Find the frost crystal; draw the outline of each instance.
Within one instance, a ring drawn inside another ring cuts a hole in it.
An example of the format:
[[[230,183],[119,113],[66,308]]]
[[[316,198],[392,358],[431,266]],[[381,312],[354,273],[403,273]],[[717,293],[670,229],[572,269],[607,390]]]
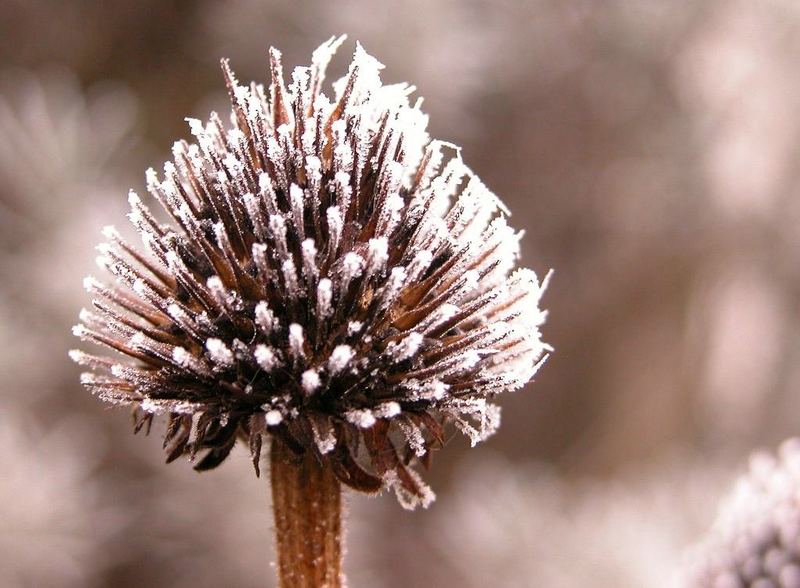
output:
[[[271,348],[266,345],[261,344],[256,347],[254,351],[254,358],[261,369],[262,369],[267,373],[271,372],[279,363],[275,353]]]
[[[334,375],[343,370],[347,365],[354,355],[353,349],[348,345],[338,345],[332,352],[328,361],[328,368],[331,374]]]
[[[318,373],[314,370],[306,370],[302,375],[302,387],[304,391],[308,394],[312,393],[320,387],[320,378]]]
[[[283,416],[280,411],[271,409],[266,412],[265,417],[265,421],[268,426],[275,426],[281,423],[283,419]]]
[[[108,287],[90,277],[83,284],[94,298],[93,309],[83,313],[74,335],[127,356],[128,360],[111,360],[80,351],[70,354],[76,362],[98,372],[81,377],[83,384],[106,401],[136,406],[138,431],[157,414],[169,415],[165,444],[169,458],[202,455],[195,468],[211,469],[225,460],[238,437],[247,439],[257,467],[263,434],[281,436],[294,450],[316,452],[342,482],[369,493],[391,485],[405,506],[427,505],[434,496],[410,465],[443,444],[446,425],[456,425],[476,443],[495,432],[500,410],[490,401],[499,394],[520,388],[533,376],[548,348],[538,333],[545,316],[538,306],[544,286],[530,269],[514,271],[521,237],[507,225],[504,205],[465,166],[456,147],[428,138],[426,117],[406,84],[383,86],[380,80],[381,65],[358,45],[347,76],[335,83],[331,98],[322,93],[326,65],[341,40],[332,39],[318,50],[310,67],[296,68],[291,87],[284,85],[279,51],[270,51],[271,85],[239,85],[225,60],[222,65],[233,109],[227,122],[214,113],[207,122],[187,120],[194,143],[178,140],[161,174],[148,169],[145,182],[152,197],[168,214],[165,225],[136,192],[129,192],[130,218],[141,237],[145,252],[136,251],[111,227],[104,228],[99,262],[116,283]]]
[[[369,409],[350,410],[345,416],[349,422],[363,429],[371,428],[376,422],[375,414]]]
[[[228,367],[233,366],[233,353],[227,347],[224,342],[216,338],[209,338],[206,342],[206,346],[210,359],[221,366]]]

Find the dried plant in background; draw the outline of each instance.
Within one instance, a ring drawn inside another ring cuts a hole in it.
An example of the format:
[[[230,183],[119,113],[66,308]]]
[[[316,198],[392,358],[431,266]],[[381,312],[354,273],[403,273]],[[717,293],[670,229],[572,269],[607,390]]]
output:
[[[43,225],[50,231],[58,230],[64,225],[63,218],[67,206],[86,208],[121,185],[119,175],[128,173],[124,164],[133,161],[142,140],[135,127],[138,104],[129,91],[119,84],[107,83],[84,90],[72,71],[62,68],[52,67],[38,71],[3,71],[0,77],[0,132],[4,138],[0,145],[0,248],[5,257],[18,251],[22,245],[30,246],[40,242]]]
[[[107,82],[84,90],[72,71],[53,67],[34,72],[22,70],[0,71],[0,181],[0,272],[9,277],[0,281],[0,293],[9,301],[21,301],[47,314],[50,320],[73,315],[78,296],[52,296],[52,283],[69,283],[82,265],[73,260],[66,261],[52,252],[76,248],[75,244],[97,222],[92,210],[111,192],[119,190],[129,179],[126,164],[138,162],[142,139],[135,129],[137,102],[124,86]],[[21,330],[21,337],[31,333]]]
[[[370,494],[391,486],[405,507],[428,506],[434,495],[411,466],[443,443],[446,425],[452,423],[477,443],[493,433],[499,424],[499,409],[491,400],[498,394],[520,388],[535,374],[546,348],[538,329],[545,315],[537,306],[544,287],[531,270],[514,269],[520,235],[507,226],[505,207],[462,162],[457,147],[427,137],[427,117],[408,98],[413,89],[403,84],[383,86],[378,75],[382,66],[358,45],[347,76],[335,83],[333,101],[321,92],[326,66],[343,37],[323,44],[314,54],[310,68],[296,68],[287,89],[278,51],[270,50],[271,86],[241,86],[223,59],[223,69],[233,107],[229,129],[215,113],[207,124],[189,120],[197,144],[178,141],[160,179],[153,169],[147,172],[148,190],[168,214],[170,223],[163,224],[136,193],[130,192],[131,219],[143,239],[144,254],[129,244],[110,226],[97,263],[117,278],[113,287],[89,277],[84,284],[95,297],[92,311],[83,311],[75,335],[123,354],[127,362],[73,350],[72,359],[93,369],[81,381],[104,401],[136,407],[136,430],[149,429],[155,414],[169,415],[164,444],[168,462],[188,454],[199,471],[214,468],[227,458],[238,437],[248,444],[258,473],[263,435],[271,437],[271,476],[278,542],[278,573],[284,586],[337,585],[341,580],[340,482]]]
[[[122,529],[125,515],[94,474],[103,454],[102,444],[98,444],[93,427],[82,417],[65,418],[59,424],[48,429],[34,425],[15,411],[4,409],[0,415],[0,439],[4,448],[4,476],[0,491],[0,575],[4,587],[42,586],[81,587],[100,586],[103,570],[116,564],[121,554],[108,545]]]
[[[383,502],[355,500],[351,538],[358,544],[373,545],[381,540],[381,529],[391,523],[393,553],[360,550],[352,555],[350,573],[355,586],[457,586],[461,588],[480,588],[493,585],[508,588],[546,587],[551,588],[672,588],[685,550],[712,521],[714,507],[733,475],[730,467],[711,464],[697,455],[681,451],[641,463],[629,464],[607,477],[590,476],[568,477],[541,463],[516,464],[488,450],[475,456],[466,455],[453,473],[456,483],[443,502],[422,520],[393,521],[390,506]],[[439,565],[422,567],[405,565],[423,552],[429,552]]]
[[[106,201],[107,194],[123,190],[129,178],[126,165],[138,162],[142,139],[135,129],[137,102],[122,85],[108,83],[84,89],[70,70],[55,67],[34,72],[21,70],[0,71],[0,255],[0,331],[0,340],[12,342],[0,358],[0,372],[13,384],[3,396],[30,406],[46,397],[50,401],[60,395],[72,369],[68,363],[45,370],[30,370],[36,356],[60,354],[66,342],[65,329],[74,319],[74,307],[81,302],[80,288],[59,288],[58,296],[53,294],[54,285],[68,284],[88,268],[83,258],[92,250],[85,244],[85,233],[98,225],[93,209]],[[71,251],[68,258],[53,253]]]
[[[800,439],[794,438],[782,443],[777,456],[764,452],[754,454],[751,459],[749,472],[738,480],[731,493],[723,499],[715,522],[708,536],[688,553],[683,585],[690,587],[738,588],[743,586],[794,588],[800,587]]]
[[[126,165],[138,163],[143,140],[135,129],[137,102],[120,84],[105,83],[84,88],[72,71],[58,66],[34,70],[0,69],[0,326],[0,372],[3,376],[0,434],[6,452],[3,462],[5,473],[0,484],[0,585],[10,588],[25,586],[93,587],[106,585],[108,575],[134,552],[121,528],[133,518],[131,502],[117,499],[119,472],[113,478],[103,474],[112,449],[104,432],[105,423],[87,416],[86,402],[74,381],[74,367],[67,361],[50,363],[38,369],[42,357],[60,357],[71,339],[66,331],[83,296],[75,278],[86,272],[92,247],[84,242],[87,231],[98,224],[91,210],[110,192],[117,192],[127,185]]]

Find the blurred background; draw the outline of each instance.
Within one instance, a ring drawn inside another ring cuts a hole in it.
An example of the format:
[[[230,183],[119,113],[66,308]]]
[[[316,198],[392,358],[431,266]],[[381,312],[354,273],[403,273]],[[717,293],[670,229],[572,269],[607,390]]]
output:
[[[107,409],[78,386],[78,369],[67,357],[79,308],[88,303],[81,278],[94,270],[94,248],[104,224],[124,224],[127,189],[144,190],[144,170],[169,158],[172,141],[190,136],[184,119],[228,108],[218,58],[230,57],[239,80],[265,80],[267,45],[282,49],[286,69],[308,63],[311,51],[334,33],[350,35],[332,71],[343,75],[356,39],[386,65],[383,80],[413,82],[425,100],[432,135],[461,145],[466,163],[510,206],[513,226],[526,229],[522,264],[555,274],[543,304],[551,313],[543,333],[557,351],[526,391],[504,398],[504,425],[496,436],[474,451],[458,437],[440,454],[429,478],[439,498],[429,511],[405,513],[393,498],[349,496],[348,570],[353,587],[666,587],[682,564],[684,549],[704,533],[715,513],[715,505],[754,449],[800,433],[800,5],[793,0],[606,0],[450,0],[397,2],[273,0],[124,2],[5,0],[0,5],[0,523],[0,584],[5,587],[272,587],[268,485],[253,476],[246,451],[237,454],[218,470],[198,476],[186,462],[163,466],[159,429],[148,438],[132,437],[126,411]]]

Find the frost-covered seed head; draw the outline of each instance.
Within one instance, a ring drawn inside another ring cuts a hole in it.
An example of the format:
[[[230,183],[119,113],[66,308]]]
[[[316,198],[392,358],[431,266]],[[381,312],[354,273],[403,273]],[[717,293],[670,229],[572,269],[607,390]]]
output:
[[[146,247],[138,253],[112,228],[105,229],[101,263],[116,282],[108,287],[90,277],[83,284],[95,298],[93,311],[82,314],[74,335],[128,357],[119,361],[74,351],[72,359],[98,373],[82,376],[82,382],[105,401],[137,407],[137,430],[162,413],[169,419],[165,443],[169,461],[186,453],[200,470],[214,468],[226,459],[237,438],[247,439],[257,469],[263,435],[277,436],[298,452],[314,452],[343,483],[370,493],[392,485],[405,505],[428,504],[433,495],[410,466],[443,443],[446,426],[453,424],[476,442],[495,432],[500,410],[490,401],[499,394],[520,388],[533,376],[547,349],[538,332],[545,315],[537,308],[543,287],[532,270],[515,270],[519,236],[505,222],[506,209],[463,163],[458,149],[427,136],[427,119],[405,85],[382,86],[379,73],[383,66],[358,45],[350,69],[329,98],[322,93],[325,68],[340,40],[333,39],[315,51],[311,66],[297,69],[291,88],[284,86],[279,52],[270,51],[271,86],[240,85],[224,60],[223,71],[233,106],[227,125],[214,113],[207,124],[189,118],[193,143],[178,141],[161,177],[151,169],[146,174],[147,191],[167,212],[166,225],[134,191],[129,192],[130,218]]]
[[[703,541],[688,552],[683,584],[688,587],[752,587],[800,588],[800,438],[786,440],[781,446],[777,456],[765,453],[757,453],[751,458],[750,471],[738,480],[732,491],[721,503],[717,517],[709,534]]]

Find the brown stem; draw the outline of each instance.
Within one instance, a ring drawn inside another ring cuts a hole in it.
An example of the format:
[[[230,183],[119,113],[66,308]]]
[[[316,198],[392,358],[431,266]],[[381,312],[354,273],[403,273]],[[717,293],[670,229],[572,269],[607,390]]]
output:
[[[341,488],[329,467],[322,465],[309,451],[302,457],[295,455],[279,438],[273,437],[271,448],[271,483],[278,563],[279,588],[339,588],[343,585],[342,560]]]

